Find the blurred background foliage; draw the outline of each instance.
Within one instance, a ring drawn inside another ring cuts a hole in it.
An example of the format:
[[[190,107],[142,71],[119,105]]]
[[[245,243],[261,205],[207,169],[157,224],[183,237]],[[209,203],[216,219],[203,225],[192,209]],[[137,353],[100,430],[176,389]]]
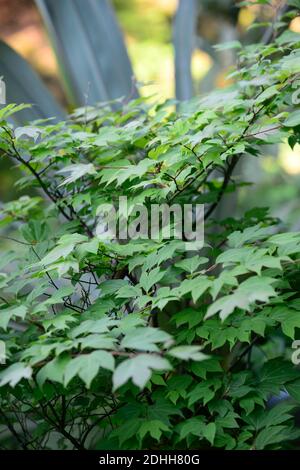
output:
[[[123,35],[136,80],[148,85],[139,89],[142,95],[157,94],[161,100],[176,96],[181,99],[207,92],[216,87],[223,87],[229,84],[226,75],[235,61],[234,50],[216,50],[213,45],[237,40],[244,44],[261,40],[267,28],[267,22],[274,20],[274,12],[286,3],[279,0],[273,0],[273,8],[253,2],[253,6],[239,7],[237,0],[111,0]],[[300,149],[298,144],[292,151],[283,143],[280,148],[268,147],[264,157],[258,161],[252,158],[239,172],[235,177],[255,183],[255,187],[244,186],[239,191],[236,211],[242,212],[253,206],[270,207],[272,215],[280,217],[293,229],[300,229],[300,210],[298,202],[300,194]],[[59,76],[59,68],[39,11],[34,0],[0,0],[0,24],[1,38],[31,64],[63,108],[71,109]],[[16,175],[7,160],[3,159],[0,163],[0,201],[8,201],[19,195],[14,186]],[[300,33],[300,18],[296,18],[291,25],[292,30]],[[255,21],[263,22],[262,28],[252,27]],[[191,15],[189,10],[193,3],[196,14]]]

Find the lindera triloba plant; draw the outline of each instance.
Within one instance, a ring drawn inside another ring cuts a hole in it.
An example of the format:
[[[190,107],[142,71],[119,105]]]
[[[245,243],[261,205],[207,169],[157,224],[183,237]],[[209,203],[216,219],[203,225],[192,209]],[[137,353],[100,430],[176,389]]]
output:
[[[294,422],[300,399],[300,371],[291,361],[292,343],[298,336],[300,325],[299,265],[300,255],[300,233],[283,232],[279,221],[269,215],[266,208],[253,208],[240,218],[215,219],[216,210],[223,196],[244,184],[234,178],[233,171],[239,161],[260,157],[268,144],[287,141],[292,148],[300,143],[300,35],[284,28],[299,12],[291,8],[275,26],[273,42],[240,48],[238,66],[232,73],[230,87],[183,104],[175,111],[173,102],[158,104],[143,98],[119,104],[113,112],[108,104],[76,110],[65,123],[35,122],[28,126],[14,129],[7,119],[24,106],[10,104],[0,110],[1,127],[0,138],[1,158],[12,158],[24,173],[18,184],[23,193],[38,189],[34,196],[24,196],[1,207],[0,339],[5,342],[7,359],[1,366],[0,391],[1,448],[36,449],[276,449],[299,448],[300,430]],[[129,203],[205,203],[206,245],[200,252],[185,252],[182,240],[130,240],[126,243],[107,243],[95,236],[98,207],[104,203],[114,203],[121,196],[127,196]],[[282,393],[288,393],[289,398],[271,407],[270,400]]]

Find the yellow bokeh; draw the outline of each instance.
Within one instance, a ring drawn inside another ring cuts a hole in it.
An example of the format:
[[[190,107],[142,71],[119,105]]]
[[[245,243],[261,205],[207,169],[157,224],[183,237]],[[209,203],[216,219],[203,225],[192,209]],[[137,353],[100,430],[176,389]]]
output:
[[[134,71],[138,81],[146,84],[147,86],[140,89],[141,95],[148,96],[152,94],[157,94],[159,98],[165,99],[174,96],[174,76],[173,49],[171,44],[158,44],[154,42],[144,42],[140,43],[133,41],[127,41],[128,52],[131,59]]]
[[[290,30],[294,32],[300,33],[300,17],[297,17],[293,19],[290,25]]]
[[[255,18],[255,13],[252,8],[241,8],[239,12],[238,19],[238,23],[241,28],[246,29],[254,22]]]
[[[287,173],[291,175],[295,175],[300,173],[300,145],[298,144],[295,146],[293,150],[290,148],[288,144],[281,144],[280,148],[279,149],[279,161],[281,166],[284,170]]]
[[[194,79],[194,80],[198,81],[202,79],[207,73],[209,71],[213,64],[213,62],[210,56],[205,52],[198,49],[197,49],[193,51],[191,65],[192,75]]]
[[[158,8],[162,10],[165,13],[169,15],[173,15],[175,12],[178,4],[178,0],[143,0],[144,2],[149,4],[149,6],[153,7],[153,6]]]

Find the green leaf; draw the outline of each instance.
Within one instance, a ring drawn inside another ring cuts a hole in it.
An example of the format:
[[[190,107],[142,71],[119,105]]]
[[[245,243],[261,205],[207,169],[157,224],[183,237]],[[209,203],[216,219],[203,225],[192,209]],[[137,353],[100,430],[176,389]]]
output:
[[[25,109],[31,108],[31,105],[29,104],[20,104],[18,105],[14,103],[11,103],[6,106],[5,106],[1,109],[0,110],[0,119],[6,119],[10,116],[16,113]]]
[[[101,349],[114,350],[117,339],[106,335],[104,334],[91,334],[79,340],[81,345],[81,349],[91,348],[92,349]]]
[[[240,42],[238,41],[230,41],[220,44],[214,46],[217,50],[222,51],[232,49],[240,49],[242,46]]]
[[[62,258],[65,259],[69,254],[73,252],[75,246],[74,242],[70,244],[57,246],[46,255],[39,263],[39,265],[45,266],[50,265]]]
[[[59,171],[59,173],[70,173],[70,177],[69,175],[59,186],[67,185],[81,178],[86,175],[92,175],[96,174],[96,170],[93,164],[89,163],[91,164],[81,164],[71,165],[66,167]]]
[[[173,290],[173,294],[178,296],[182,296],[186,294],[191,292],[193,301],[195,304],[199,298],[204,294],[211,285],[212,281],[208,277],[204,275],[200,275],[192,279],[185,279],[180,285],[180,286]]]
[[[148,272],[148,273],[144,271],[141,276],[139,283],[142,288],[147,292],[149,292],[149,291],[154,284],[159,282],[165,274],[162,270],[161,272],[159,267],[157,267]]]
[[[140,297],[142,296],[142,291],[139,287],[130,285],[126,285],[128,286],[122,286],[117,292],[117,298],[125,298],[123,299]]]
[[[202,348],[201,346],[178,346],[176,347],[171,349],[166,353],[169,355],[178,359],[186,360],[201,361],[208,359],[209,359],[209,356],[201,352],[200,352]]]
[[[15,129],[14,134],[15,134],[15,138],[18,140],[21,136],[26,135],[26,136],[32,138],[35,142],[39,136],[42,132],[42,129],[32,126],[22,126],[24,127],[19,127]]]
[[[225,296],[219,299],[211,305],[209,307],[205,317],[206,319],[214,315],[218,312],[220,312],[220,318],[224,320],[237,308],[248,310],[250,310],[250,305],[257,301],[267,302],[270,297],[276,296],[276,292],[271,285],[275,279],[261,276],[253,276],[243,282],[231,295]]]
[[[205,437],[210,443],[212,446],[214,443],[214,441],[216,433],[216,424],[214,423],[210,423],[206,425],[203,430],[203,437]]]
[[[72,315],[68,314],[60,314],[48,320],[43,321],[43,325],[45,329],[46,330],[47,330],[51,327],[52,327],[56,330],[64,330],[69,328],[69,324],[78,321]]]
[[[92,381],[98,373],[100,367],[112,371],[114,370],[114,358],[111,354],[106,351],[94,351],[93,353],[81,355],[71,360],[67,365],[64,374],[64,385],[67,386],[72,379],[77,375],[82,379],[88,388],[90,387]]]
[[[138,432],[138,434],[142,440],[148,433],[149,433],[151,437],[157,441],[159,441],[164,431],[168,431],[170,430],[168,426],[166,424],[159,420],[151,420],[149,421],[145,421],[141,426]]]
[[[295,44],[300,43],[300,36],[299,32],[295,32],[290,30],[285,30],[276,40],[276,42],[280,45],[291,43],[289,44]]]
[[[218,359],[219,358],[213,357],[211,357],[207,359],[207,360],[199,362],[193,362],[191,365],[191,369],[194,374],[204,380],[209,372],[216,373],[222,372],[222,368]]]
[[[279,361],[278,359],[274,359],[268,361],[262,368],[262,369],[258,374],[258,379],[257,388],[262,396],[266,398],[272,393],[274,394],[278,394],[282,388],[282,385],[292,381],[298,378],[299,372],[294,368],[293,364],[286,361]]]
[[[16,362],[10,366],[0,373],[0,387],[5,385],[8,384],[12,387],[13,387],[24,378],[26,379],[30,379],[32,375],[32,371],[33,372],[31,367],[21,362]]]
[[[171,336],[167,333],[163,331],[156,328],[148,327],[138,327],[128,332],[122,340],[120,344],[121,348],[133,349],[143,351],[158,352],[159,349],[156,343],[163,343],[170,342]]]
[[[141,389],[143,389],[150,378],[153,370],[162,370],[164,371],[172,369],[170,363],[165,359],[159,356],[152,354],[140,354],[132,358],[128,359],[120,363],[115,370],[113,377],[113,387],[115,391],[117,389],[130,380]]]
[[[289,116],[283,123],[285,127],[295,127],[300,125],[300,111],[293,111]],[[300,38],[300,35],[299,36]]]
[[[207,263],[209,261],[208,258],[198,256],[194,256],[194,257],[184,259],[176,263],[175,262],[175,266],[184,270],[190,273],[194,273],[197,269],[199,265]]]
[[[183,423],[178,426],[178,430],[180,439],[181,441],[191,434],[195,436],[201,437],[204,436],[205,423],[203,417],[195,417],[187,419],[184,423]]]
[[[278,94],[279,92],[277,85],[274,85],[267,88],[260,94],[256,100],[257,103],[261,103],[270,98]]]
[[[77,248],[77,251],[81,254],[79,255],[83,256],[87,253],[97,254],[99,246],[99,239],[95,238],[91,240],[91,241],[80,244]]]
[[[189,393],[189,406],[190,406],[199,401],[203,401],[203,405],[205,405],[214,398],[217,390],[222,386],[222,382],[218,379],[209,379],[196,385],[193,390]]]
[[[64,382],[64,375],[66,367],[70,360],[70,358],[66,353],[53,359],[40,369],[36,377],[38,385],[42,388],[47,380],[57,382],[63,384]]]
[[[189,328],[191,328],[203,321],[203,313],[202,311],[198,311],[192,308],[186,308],[174,314],[172,321],[174,321],[177,327],[186,324],[184,323],[188,323]]]
[[[285,386],[285,387],[287,391],[292,397],[294,399],[298,402],[300,402],[300,379],[286,385]]]
[[[16,307],[9,307],[4,309],[0,309],[0,328],[2,328],[6,331],[10,320],[13,318],[17,317],[23,319],[24,319],[27,313],[27,308],[24,304]]]
[[[271,232],[271,227],[262,227],[259,223],[250,227],[248,227],[242,231],[235,231],[230,234],[228,238],[228,243],[230,247],[239,248],[243,246],[247,242],[257,241],[258,240],[267,238]]]
[[[284,334],[293,339],[294,339],[295,335],[295,329],[300,327],[300,311],[287,308],[286,306],[275,308],[277,309],[271,312],[271,317],[277,321],[281,323],[281,327]]]
[[[255,447],[257,450],[261,450],[266,448],[267,446],[272,444],[281,443],[283,439],[283,431],[287,430],[286,426],[282,426],[278,425],[279,426],[272,426],[267,428],[260,431],[255,441]]]
[[[81,335],[83,334],[92,333],[101,333],[108,332],[109,330],[109,326],[113,326],[116,325],[116,322],[108,317],[104,317],[97,320],[88,320],[84,321],[78,326],[72,329],[70,333],[70,337],[72,338],[76,338]]]
[[[57,304],[63,302],[63,299],[73,294],[74,290],[74,287],[72,286],[64,286],[66,287],[62,287],[55,291],[53,295],[47,299],[44,303],[46,305],[50,305]]]

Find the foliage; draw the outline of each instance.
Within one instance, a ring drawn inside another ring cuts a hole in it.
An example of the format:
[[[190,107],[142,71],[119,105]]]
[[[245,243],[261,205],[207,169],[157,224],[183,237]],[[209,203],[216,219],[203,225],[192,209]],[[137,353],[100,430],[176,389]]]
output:
[[[7,364],[1,366],[0,385],[1,402],[0,421],[10,434],[1,446],[34,449],[74,448],[79,449],[261,449],[297,447],[300,431],[295,425],[294,415],[300,400],[298,369],[291,363],[290,346],[300,327],[299,275],[300,233],[280,233],[278,221],[269,216],[265,208],[254,208],[238,220],[230,218],[216,222],[214,213],[224,194],[237,190],[242,183],[232,179],[233,170],[241,159],[258,158],[266,145],[287,139],[292,147],[300,143],[300,110],[293,97],[300,84],[300,36],[287,30],[267,45],[252,45],[240,50],[238,67],[231,75],[235,84],[228,88],[186,103],[174,112],[174,103],[152,104],[142,98],[126,103],[115,111],[105,105],[78,109],[65,123],[37,122],[15,130],[6,118],[22,108],[11,104],[1,110],[0,146],[2,157],[11,157],[24,172],[19,188],[40,187],[47,199],[27,196],[3,206],[1,212],[2,237],[0,331],[7,350]],[[129,208],[137,204],[205,202],[206,244],[201,252],[186,251],[184,242],[178,239],[130,240],[126,243],[107,243],[96,236],[99,206],[104,203],[115,203],[119,196],[127,196]],[[269,399],[287,391],[291,398],[272,407]],[[282,19],[279,28],[296,16],[298,11],[289,11]],[[18,232],[10,237],[12,249],[7,249],[7,227]]]

